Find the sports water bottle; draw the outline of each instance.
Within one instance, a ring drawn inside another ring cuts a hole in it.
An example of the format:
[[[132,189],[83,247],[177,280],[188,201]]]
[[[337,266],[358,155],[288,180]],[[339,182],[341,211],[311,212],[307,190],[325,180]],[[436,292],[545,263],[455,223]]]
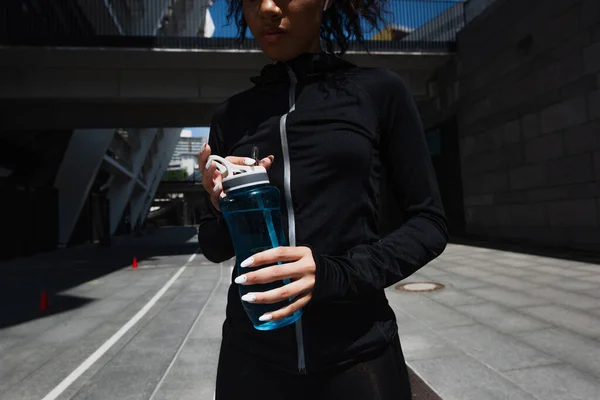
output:
[[[267,265],[256,267],[241,268],[240,263],[252,255],[271,248],[286,245],[286,241],[282,227],[280,207],[280,192],[276,187],[271,185],[265,168],[260,166],[246,166],[236,165],[219,156],[211,155],[208,159],[215,162],[222,175],[222,190],[227,195],[219,200],[220,208],[229,230],[235,251],[236,260],[235,267],[238,276],[248,272],[271,266]],[[272,304],[255,304],[242,301],[243,306],[252,323],[257,330],[272,330],[294,323],[302,314],[301,309],[285,319],[274,321],[259,321],[259,317],[266,313],[275,311],[289,304],[291,299]],[[238,285],[240,296],[250,292],[263,292],[277,288],[289,283],[289,279],[264,284],[246,285]]]

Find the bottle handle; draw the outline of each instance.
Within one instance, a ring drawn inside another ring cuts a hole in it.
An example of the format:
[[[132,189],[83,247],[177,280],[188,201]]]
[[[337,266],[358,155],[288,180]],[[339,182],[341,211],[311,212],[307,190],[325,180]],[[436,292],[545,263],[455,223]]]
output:
[[[222,157],[217,155],[210,155],[207,159],[216,163],[217,168],[221,173],[223,178],[225,178],[231,173],[233,176],[237,173],[242,173],[251,172],[257,169],[253,166],[246,166],[238,165],[234,164]]]

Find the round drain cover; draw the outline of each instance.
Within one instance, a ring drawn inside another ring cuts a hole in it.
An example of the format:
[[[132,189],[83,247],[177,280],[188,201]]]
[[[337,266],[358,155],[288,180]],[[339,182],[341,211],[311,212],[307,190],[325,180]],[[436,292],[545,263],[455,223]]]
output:
[[[429,282],[409,282],[411,283],[400,284],[396,286],[396,290],[411,292],[429,292],[437,290],[444,288],[444,285],[439,283]]]

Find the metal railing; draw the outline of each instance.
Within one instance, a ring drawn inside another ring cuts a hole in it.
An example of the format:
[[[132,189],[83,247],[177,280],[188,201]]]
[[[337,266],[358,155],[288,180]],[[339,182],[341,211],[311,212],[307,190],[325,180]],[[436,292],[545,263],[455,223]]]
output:
[[[254,50],[258,48],[251,36],[241,44],[236,37],[236,27],[226,20],[226,0],[217,0],[213,6],[211,0],[3,0],[0,9],[0,45],[41,46],[202,49],[213,50]],[[464,26],[464,0],[390,0],[384,23],[378,31],[365,32],[366,48],[355,42],[350,43],[350,51],[453,51],[456,33]]]

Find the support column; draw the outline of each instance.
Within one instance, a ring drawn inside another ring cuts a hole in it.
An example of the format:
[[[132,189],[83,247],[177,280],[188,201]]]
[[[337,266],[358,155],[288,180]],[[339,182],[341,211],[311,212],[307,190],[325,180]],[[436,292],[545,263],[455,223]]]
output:
[[[56,177],[54,185],[59,193],[59,245],[64,246],[68,243],[97,174],[102,162],[103,158],[114,135],[114,129],[102,129],[98,130],[75,130],[71,138]]]
[[[93,26],[96,32],[101,35],[121,35],[125,33],[124,28],[119,20],[117,15],[108,1],[96,0],[78,0],[77,2],[81,10]]]
[[[144,4],[144,12],[137,18],[133,20],[131,25],[128,30],[132,35],[151,36],[155,36],[157,32],[163,17],[167,9],[169,3],[168,0],[143,0]]]
[[[189,204],[187,200],[184,195],[182,206],[182,224],[185,226],[190,225],[189,220]]]
[[[147,189],[142,192],[132,200],[132,211],[131,220],[134,227],[142,225],[145,221],[149,209],[159,184],[172,156],[180,136],[181,128],[166,128],[162,130],[162,134],[157,134],[155,141],[156,145],[151,147],[155,150],[147,156],[152,157],[152,166],[148,176],[148,180]]]
[[[121,176],[111,187],[108,194],[111,203],[110,212],[110,233],[114,234],[122,217],[128,203],[131,201],[134,188],[138,184],[137,180],[140,179],[140,172],[148,155],[151,146],[156,134],[156,129],[144,129],[131,132],[129,136],[132,149],[132,157],[131,161],[132,169],[132,177]]]

